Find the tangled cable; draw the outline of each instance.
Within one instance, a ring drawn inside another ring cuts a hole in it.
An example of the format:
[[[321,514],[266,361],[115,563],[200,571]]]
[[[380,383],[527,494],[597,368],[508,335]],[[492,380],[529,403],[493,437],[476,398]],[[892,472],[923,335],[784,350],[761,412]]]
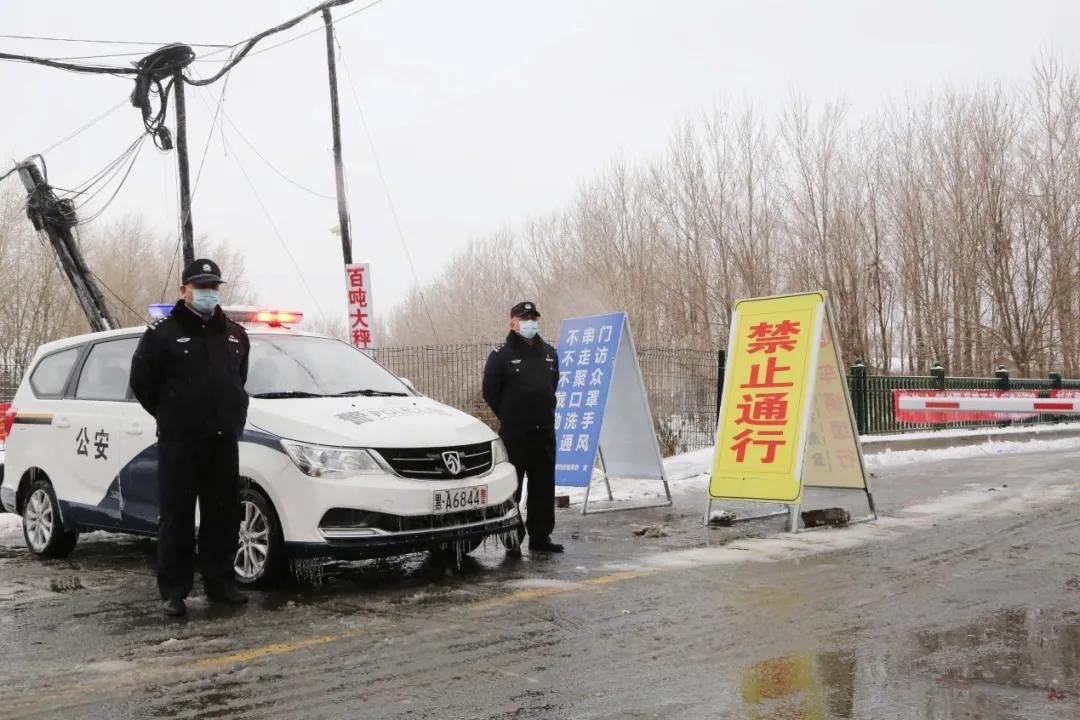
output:
[[[173,148],[171,133],[165,125],[168,103],[168,97],[173,85],[173,77],[195,59],[195,54],[191,47],[181,44],[174,44],[162,48],[146,56],[136,64],[136,83],[131,95],[131,104],[141,110],[145,129],[154,138],[154,143],[160,150],[167,151]],[[154,110],[152,97],[159,98],[157,111]]]

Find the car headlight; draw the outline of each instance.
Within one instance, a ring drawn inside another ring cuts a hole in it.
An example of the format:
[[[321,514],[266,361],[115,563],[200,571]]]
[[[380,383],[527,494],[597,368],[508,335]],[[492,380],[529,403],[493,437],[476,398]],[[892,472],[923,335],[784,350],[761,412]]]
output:
[[[308,444],[282,440],[281,444],[295,465],[305,474],[314,477],[337,478],[369,474],[382,474],[384,471],[368,451],[360,449],[340,448]]]
[[[493,465],[509,462],[508,453],[504,444],[500,438],[492,442]]]

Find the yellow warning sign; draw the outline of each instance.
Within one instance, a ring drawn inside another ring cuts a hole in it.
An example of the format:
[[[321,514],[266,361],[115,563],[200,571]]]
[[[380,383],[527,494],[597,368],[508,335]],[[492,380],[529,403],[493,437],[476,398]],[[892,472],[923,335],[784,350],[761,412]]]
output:
[[[803,486],[865,488],[862,460],[843,371],[824,291],[804,294],[739,301],[734,308],[712,476],[709,488],[709,498],[800,504]]]

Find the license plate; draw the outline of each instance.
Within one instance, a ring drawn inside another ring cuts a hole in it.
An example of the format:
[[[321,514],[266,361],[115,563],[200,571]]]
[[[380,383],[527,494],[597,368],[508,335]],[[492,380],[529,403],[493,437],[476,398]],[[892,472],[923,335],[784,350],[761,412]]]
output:
[[[467,488],[442,490],[433,491],[433,510],[435,514],[441,514],[468,510],[487,506],[487,486],[476,486]]]

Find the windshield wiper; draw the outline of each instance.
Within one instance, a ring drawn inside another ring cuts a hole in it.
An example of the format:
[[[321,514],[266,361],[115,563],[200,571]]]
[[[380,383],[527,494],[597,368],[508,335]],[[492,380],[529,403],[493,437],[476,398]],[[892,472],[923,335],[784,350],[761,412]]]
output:
[[[324,395],[302,391],[279,391],[277,392],[269,392],[253,394],[251,397],[259,399],[277,399],[300,398],[312,398],[327,397]]]
[[[356,396],[375,397],[408,397],[407,393],[399,392],[384,391],[372,389],[358,389],[337,393],[332,396],[337,397]]]

